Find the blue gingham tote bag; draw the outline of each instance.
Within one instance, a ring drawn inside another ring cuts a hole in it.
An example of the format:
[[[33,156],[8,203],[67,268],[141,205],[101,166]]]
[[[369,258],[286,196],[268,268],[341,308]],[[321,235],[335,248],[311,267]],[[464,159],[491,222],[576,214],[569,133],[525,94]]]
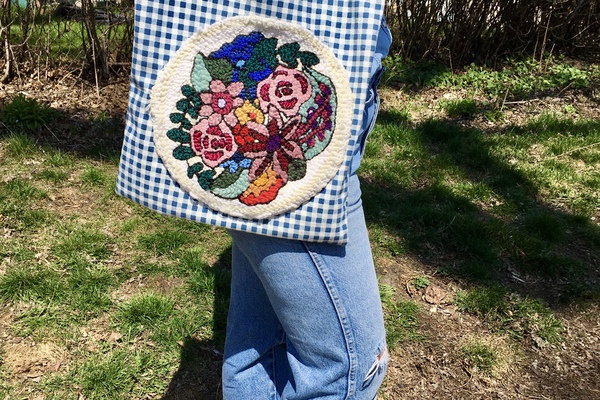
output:
[[[139,0],[135,6],[135,37],[126,128],[116,189],[118,193],[158,212],[231,229],[278,237],[320,242],[343,243],[347,241],[346,204],[348,175],[362,121],[371,64],[382,19],[384,1],[293,0],[205,1]]]

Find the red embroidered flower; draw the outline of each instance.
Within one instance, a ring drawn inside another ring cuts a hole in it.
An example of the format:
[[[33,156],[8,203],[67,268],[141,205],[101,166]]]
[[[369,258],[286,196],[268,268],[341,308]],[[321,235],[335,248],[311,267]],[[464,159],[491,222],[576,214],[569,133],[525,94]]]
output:
[[[257,95],[259,99],[261,108],[264,112],[268,112],[270,107],[274,107],[283,114],[289,117],[295,116],[302,104],[308,100],[311,96],[312,90],[311,84],[307,76],[301,71],[287,68],[279,65],[268,78],[260,82],[257,87]]]
[[[210,124],[208,119],[204,119],[190,129],[191,142],[191,146],[195,153],[201,157],[205,165],[209,167],[214,168],[234,155],[238,147],[234,139],[231,129],[223,121],[217,125]]]
[[[298,115],[291,119],[280,129],[276,119],[271,119],[267,126],[261,125],[251,121],[243,126],[239,125],[234,128],[234,133],[239,152],[246,158],[252,159],[249,175],[250,183],[258,177],[270,166],[285,184],[288,179],[288,170],[291,160],[304,160],[304,154],[301,147],[297,142],[300,134],[304,130],[304,126],[301,122],[301,117]]]

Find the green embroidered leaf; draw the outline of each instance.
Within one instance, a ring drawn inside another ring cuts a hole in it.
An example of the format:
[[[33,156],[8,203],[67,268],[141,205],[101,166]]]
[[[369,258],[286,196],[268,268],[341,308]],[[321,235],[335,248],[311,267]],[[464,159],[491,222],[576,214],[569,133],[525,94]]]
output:
[[[222,81],[226,85],[231,83],[233,79],[234,67],[228,60],[224,59],[208,59],[208,58],[203,61],[207,70],[213,79],[218,79]]]
[[[204,92],[210,90],[210,83],[212,78],[209,72],[206,67],[205,62],[205,58],[200,52],[195,59],[194,64],[191,75],[191,79],[192,85],[195,90],[199,92]]]
[[[202,163],[196,163],[188,167],[188,169],[187,174],[190,179],[196,174],[202,171],[203,167],[204,167]]]
[[[239,77],[240,81],[243,82],[244,86],[244,91],[248,96],[251,92],[251,89],[257,86],[257,83],[253,79],[248,76],[248,71],[242,70]]]
[[[296,42],[290,42],[292,43],[287,43],[283,45],[278,49],[278,53],[281,55],[282,54],[289,54],[293,56],[296,56],[300,49],[300,45]]]
[[[276,50],[278,39],[276,38],[268,38],[270,39],[265,39],[258,43],[253,51],[252,55],[244,66],[246,68],[250,71],[262,71],[265,64],[272,69],[277,68],[278,62],[276,55]]]
[[[197,109],[199,109],[202,105],[202,101],[200,96],[198,93],[194,92],[193,94],[189,96],[189,98],[193,106]]]
[[[185,85],[181,87],[181,91],[182,93],[185,97],[189,97],[196,93],[196,92],[192,86],[188,85]]]
[[[172,140],[175,141],[183,143],[189,143],[190,141],[190,137],[189,133],[186,132],[179,128],[172,128],[174,129],[170,129],[167,133],[167,137]]]
[[[296,57],[286,57],[282,56],[282,61],[286,64],[288,68],[294,69],[297,68],[299,63],[298,62]]]
[[[307,166],[307,162],[304,160],[293,160],[288,167],[288,181],[294,181],[302,179],[306,174]]]
[[[299,65],[297,59],[300,46],[297,42],[292,42],[294,43],[289,43],[285,44],[278,49],[278,53],[280,56],[282,61],[290,68],[295,68]]]
[[[187,160],[195,156],[194,152],[190,147],[181,145],[183,146],[181,146],[176,147],[173,151],[173,156],[175,159],[182,160]]]
[[[190,104],[188,100],[186,99],[180,99],[176,104],[177,111],[178,110],[184,112],[184,113],[188,111],[188,108],[190,108]]]
[[[213,181],[211,192],[216,195],[222,198],[229,199],[234,199],[239,197],[250,185],[248,175],[249,177],[249,170],[245,169],[240,169],[234,174],[228,173],[229,177],[225,178],[223,182],[216,183],[223,174]],[[235,177],[236,177],[235,181],[231,182],[227,187],[219,187],[224,183]]]
[[[317,55],[311,52],[305,51],[298,53],[298,57],[302,63],[305,67],[311,67],[319,63],[320,61]]]
[[[182,127],[187,130],[190,130],[193,126],[193,124],[186,118],[184,118],[182,122]]]
[[[183,121],[184,117],[184,114],[182,113],[172,113],[171,112],[170,117],[171,122],[175,123],[179,123]]]
[[[205,190],[210,190],[211,183],[215,173],[213,170],[208,170],[199,174],[198,178],[198,182],[201,187]]]
[[[213,181],[212,186],[213,189],[218,188],[223,188],[227,187],[236,182],[240,175],[241,175],[242,169],[238,169],[235,173],[231,173],[228,169],[224,171]]]

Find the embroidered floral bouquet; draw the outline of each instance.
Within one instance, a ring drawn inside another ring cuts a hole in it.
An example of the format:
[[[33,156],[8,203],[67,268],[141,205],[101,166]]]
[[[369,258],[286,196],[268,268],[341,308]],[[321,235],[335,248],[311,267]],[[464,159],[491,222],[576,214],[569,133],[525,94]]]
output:
[[[152,120],[153,149],[158,155],[162,164],[155,164],[156,172],[168,171],[170,179],[154,180],[154,193],[172,191],[173,180],[182,191],[212,210],[247,219],[263,219],[294,210],[313,199],[320,204],[345,201],[341,195],[345,177],[344,163],[348,158],[355,99],[350,89],[349,74],[328,45],[303,26],[273,18],[250,16],[239,16],[225,19],[195,32],[178,49],[160,72],[152,89],[149,103]]]
[[[179,126],[169,129],[166,134],[169,139],[179,143],[172,151],[173,158],[187,162],[187,178],[195,178],[201,188],[223,199],[236,199],[248,206],[271,203],[287,183],[303,179],[307,172],[307,162],[322,152],[330,142],[336,121],[336,93],[332,80],[314,68],[321,61],[315,53],[302,50],[296,41],[279,45],[278,38],[269,38],[257,31],[237,37],[209,54],[198,53],[194,59],[190,83],[181,87],[182,98],[175,104],[177,111],[169,115],[170,121]]]

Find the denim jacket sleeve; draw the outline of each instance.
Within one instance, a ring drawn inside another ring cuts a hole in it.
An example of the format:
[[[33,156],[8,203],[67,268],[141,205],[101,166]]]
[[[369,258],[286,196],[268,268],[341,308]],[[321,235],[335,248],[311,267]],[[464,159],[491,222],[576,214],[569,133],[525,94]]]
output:
[[[376,49],[372,59],[372,63],[370,69],[369,86],[364,108],[363,119],[361,129],[352,160],[351,173],[356,173],[365,151],[366,142],[367,138],[374,126],[377,116],[380,104],[380,99],[377,90],[382,76],[386,69],[382,64],[382,59],[388,55],[392,40],[392,36],[384,18],[382,18],[381,24],[376,44]]]

